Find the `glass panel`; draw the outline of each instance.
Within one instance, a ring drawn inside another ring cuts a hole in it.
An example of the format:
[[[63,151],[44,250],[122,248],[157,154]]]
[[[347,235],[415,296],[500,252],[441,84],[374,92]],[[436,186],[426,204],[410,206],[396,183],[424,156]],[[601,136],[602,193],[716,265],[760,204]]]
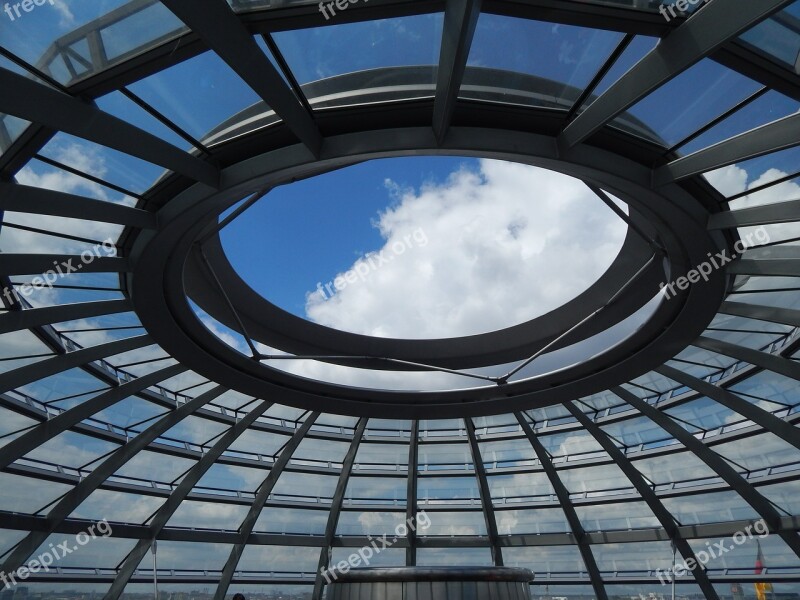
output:
[[[791,326],[734,316],[718,314],[714,319],[704,335],[732,343],[754,348],[763,347],[793,330]]]
[[[751,472],[764,469],[780,472],[789,466],[797,467],[800,457],[799,450],[770,432],[761,434],[714,446],[714,451],[723,456],[739,470],[745,469]]]
[[[796,515],[800,515],[800,480],[794,480],[771,485],[761,486],[757,489],[760,493],[788,514]]]
[[[124,560],[135,544],[135,540],[129,539],[109,538],[113,533],[113,526],[107,523],[87,523],[78,534],[72,535],[58,533],[51,535],[30,555],[36,557],[49,553],[52,558],[57,558],[53,562],[60,569],[70,570],[84,568],[88,565],[92,568],[107,569],[113,569]],[[65,541],[72,552],[67,554],[63,550]],[[62,550],[58,550],[59,545]]]
[[[116,472],[115,476],[135,479],[146,485],[153,481],[160,482],[170,482],[180,477],[190,468],[195,465],[195,461],[172,456],[167,456],[161,453],[146,451],[142,451],[133,457],[120,469]]]
[[[404,512],[356,512],[348,510],[341,512],[337,526],[337,535],[352,536],[363,536],[367,535],[378,536],[385,534],[394,535],[398,528],[404,526],[406,517]]]
[[[728,206],[732,210],[739,210],[745,208],[770,204],[781,202],[786,202],[800,199],[800,179],[796,178],[781,183],[777,183],[770,185],[764,189],[730,201]],[[769,171],[760,178],[760,185],[766,185],[773,181],[781,179],[779,171]],[[757,187],[750,183],[751,188]]]
[[[482,13],[479,17],[468,60],[468,67],[460,93],[465,98],[489,98],[496,99],[498,92],[504,95],[504,100],[511,102],[558,107],[564,109],[570,108],[622,39],[622,34],[567,25],[560,25],[492,14]]]
[[[606,572],[631,573],[669,568],[672,563],[673,556],[670,542],[666,541],[651,542],[602,544],[591,546],[599,571]]]
[[[587,107],[595,98],[603,93],[640,60],[655,47],[659,40],[658,38],[648,36],[638,35],[633,40],[596,87],[590,100],[586,104]]]
[[[4,555],[18,543],[28,535],[28,532],[24,531],[20,531],[0,529],[0,551]]]
[[[535,453],[529,441],[525,438],[516,440],[506,440],[480,443],[480,450],[483,463],[486,469],[492,470],[518,466],[529,466],[537,463]]]
[[[588,532],[616,530],[627,530],[647,528],[656,528],[661,525],[645,502],[628,502],[624,503],[595,505],[579,505],[575,508],[584,530]]]
[[[798,402],[797,391],[797,381],[770,371],[763,371],[730,387],[730,391],[739,392],[741,397],[769,411],[773,411],[782,406],[793,406]],[[760,397],[768,402],[756,400]]]
[[[210,131],[225,120],[233,117],[248,107],[262,102],[257,94],[213,52],[206,52],[129,85],[131,91],[196,139],[208,144],[214,143],[214,139],[204,139]],[[259,110],[268,110],[262,103]],[[187,105],[191,105],[191,110],[186,110]]]
[[[739,569],[753,571],[760,551],[763,557],[762,565],[767,568],[792,567],[800,567],[800,560],[778,535],[764,535],[769,530],[761,520],[753,526],[740,531],[731,537],[711,540],[699,539],[688,540],[690,545],[697,555],[698,560],[712,572],[719,569]]]
[[[740,36],[740,40],[761,50],[792,71],[800,70],[800,2],[795,2],[786,8],[760,23]]]
[[[286,498],[287,499],[305,501],[328,502],[332,499],[338,480],[337,476],[325,476],[312,474],[283,472],[280,477],[272,493],[272,499]]]
[[[379,543],[380,552],[375,552],[372,557],[360,564],[365,567],[394,567],[405,566],[406,562],[406,553],[404,549],[400,548],[381,548]],[[358,553],[358,549],[348,548],[333,548],[331,561],[331,565],[339,565],[342,561],[346,561],[349,565],[357,564],[357,559],[361,558]],[[344,564],[341,568],[340,569],[344,568]]]
[[[643,121],[651,128],[656,135],[652,136],[653,140],[670,148],[679,142],[760,89],[761,85],[709,59],[705,59],[662,86],[629,109],[628,113]],[[699,81],[703,82],[702,90],[697,90]],[[668,106],[678,110],[663,110]]]
[[[197,487],[203,488],[253,492],[261,485],[268,475],[269,471],[265,469],[260,469],[220,464],[213,464],[198,482]]]
[[[674,407],[669,408],[664,411],[676,420],[678,424],[694,434],[699,430],[712,430],[744,420],[741,415],[706,397]]]
[[[420,471],[426,471],[448,469],[471,470],[473,465],[472,457],[469,445],[465,442],[460,444],[419,444],[418,450]]]
[[[487,477],[490,494],[495,505],[527,501],[546,501],[550,500],[554,492],[547,476],[542,472],[530,472],[530,473],[511,475],[491,475]]]
[[[261,546],[250,544],[245,547],[238,566],[240,570],[259,573],[273,572],[296,573],[308,573],[316,571],[317,564],[320,556],[320,548],[315,547],[287,546]],[[223,560],[228,559],[226,554]]]
[[[594,495],[605,495],[609,493],[627,493],[633,491],[631,482],[624,475],[616,464],[609,465],[598,465],[584,468],[566,469],[560,469],[558,473],[560,478],[571,494],[577,494],[583,497],[590,497]]]
[[[471,566],[493,566],[490,548],[420,548],[417,552],[417,565],[423,567],[434,567],[443,566],[447,567],[455,565],[466,567]]]
[[[431,519],[431,525],[423,531],[419,532],[420,537],[427,537],[444,536],[448,537],[459,536],[474,536],[478,535],[482,536],[486,535],[486,525],[484,515],[482,511],[473,511],[471,512],[437,512],[432,514]]]
[[[177,542],[165,540],[158,540],[158,547],[157,551],[159,572],[163,570],[190,571],[194,572],[201,571],[219,572],[223,567],[230,553],[232,546],[228,544],[189,542]],[[149,551],[140,562],[139,569],[152,573],[153,559]],[[255,546],[247,546],[251,548]]]
[[[800,148],[795,147],[776,152],[724,167],[702,174],[722,195],[729,196],[741,193],[752,187],[756,187],[773,180],[795,173],[800,159]],[[776,235],[775,225],[763,225],[764,229],[768,232],[770,242],[797,236],[796,229],[792,229],[795,235]]]
[[[36,2],[10,3],[0,22],[0,36],[4,47],[30,64],[36,65],[62,83],[69,83],[110,65],[92,64],[90,44],[98,44],[97,55],[113,61],[123,53],[157,41],[167,35],[182,29],[182,24],[159,2],[133,3],[128,0],[107,0],[89,3],[78,0],[61,0],[54,2],[40,0]]]
[[[394,85],[409,85],[400,96],[433,96],[435,89],[435,67],[438,63],[442,33],[443,15],[438,13],[355,23],[345,23],[309,29],[275,32],[272,36],[300,85],[314,107],[329,105],[342,105],[354,102],[346,97],[325,97],[346,90],[357,90],[361,92],[373,88],[376,94],[385,93],[387,98],[392,98],[390,87]],[[350,73],[358,74],[329,81],[321,81]],[[408,67],[403,69],[389,70],[393,67]],[[320,81],[312,86],[304,84]]]
[[[311,464],[322,464],[341,463],[344,459],[351,444],[344,442],[336,442],[328,440],[305,438],[301,442],[297,449],[292,456],[293,463],[300,464],[307,462]],[[278,436],[280,440],[284,436]]]
[[[409,453],[407,444],[391,444],[361,443],[356,456],[354,467],[354,471],[360,469],[373,469],[395,471],[403,471],[407,470]]]
[[[49,482],[49,481],[4,473],[0,473],[0,489],[4,489],[4,493],[0,495],[0,510],[25,514],[34,514],[39,510],[68,492],[73,486]]]
[[[249,506],[217,503],[190,501],[184,500],[177,509],[167,524],[167,527],[215,530],[221,529],[231,531],[238,530],[248,512]]]
[[[324,534],[328,518],[328,511],[294,509],[266,506],[262,509],[254,528],[254,532],[265,533],[319,535]],[[346,513],[342,513],[341,519]]]
[[[538,508],[530,510],[495,510],[495,516],[499,535],[563,533],[571,531],[563,511],[559,508]]]
[[[118,90],[94,100],[100,109],[119,118],[180,148],[189,149],[192,145],[186,140],[146,111],[132,100]]]
[[[253,456],[257,453],[266,456],[275,456],[284,445],[289,441],[289,437],[257,430],[253,429],[249,429],[237,438],[229,447],[229,452],[242,453]]]
[[[123,523],[142,524],[158,510],[167,498],[142,494],[134,494],[105,490],[95,490],[70,516],[71,518],[97,521],[106,518],[109,522]]]
[[[732,491],[676,497],[663,497],[662,502],[666,509],[670,511],[681,525],[688,525],[752,519],[759,516],[738,494]]]
[[[656,457],[633,461],[634,466],[651,482],[657,485],[665,485],[669,487],[678,483],[697,485],[718,479],[718,475],[709,467],[692,453],[688,452],[682,452]]]
[[[800,106],[800,102],[774,91],[770,91],[739,110],[703,134],[681,147],[681,154],[689,154],[708,147],[742,133],[792,114],[796,112]]]
[[[60,131],[41,149],[40,155],[94,177],[136,193],[141,193],[148,189],[152,184],[164,171],[162,167],[89,141],[80,139]],[[71,188],[78,186],[74,176],[63,175],[66,183],[54,177],[54,173],[60,172],[49,165],[40,171],[38,180],[34,177],[28,181],[18,176],[19,183],[29,184],[65,192],[74,193]],[[81,178],[77,178],[84,188],[102,194],[101,200],[114,200],[114,195],[93,182],[85,183]],[[44,180],[45,175],[51,176]],[[133,204],[132,200],[126,202]]]
[[[345,494],[346,502],[354,504],[389,503],[395,506],[404,506],[406,502],[407,490],[407,479],[393,478],[382,478],[351,476]]]
[[[29,453],[25,455],[26,459],[44,462],[51,465],[58,465],[75,469],[89,465],[103,456],[118,448],[119,446],[88,436],[67,431],[44,443]],[[93,466],[83,471],[84,477]]]
[[[602,426],[602,430],[627,447],[638,451],[671,444],[674,438],[646,417],[637,417]]]
[[[480,498],[476,479],[474,476],[460,477],[422,477],[418,478],[418,499],[420,503],[435,503],[439,504],[443,501],[451,500],[466,501],[472,503]]]
[[[570,574],[585,573],[585,567],[577,546],[549,546],[515,547],[503,548],[503,555],[505,566],[527,568],[537,573],[564,574]]]
[[[8,150],[12,145],[14,141],[18,139],[31,123],[30,122],[12,115],[7,115],[0,113],[0,156]]]
[[[595,438],[585,431],[581,430],[565,432],[544,435],[540,435],[539,439],[547,452],[554,458],[554,462],[564,462],[559,458],[563,457],[568,460],[571,458],[575,459],[586,458],[594,456],[607,456],[600,445]]]

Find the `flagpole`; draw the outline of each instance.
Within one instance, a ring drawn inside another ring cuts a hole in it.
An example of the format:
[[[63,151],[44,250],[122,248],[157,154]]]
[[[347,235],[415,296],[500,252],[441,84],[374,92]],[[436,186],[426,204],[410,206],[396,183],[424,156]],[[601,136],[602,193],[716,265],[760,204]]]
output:
[[[674,539],[671,544],[673,553],[672,569],[671,578],[671,590],[672,600],[676,600],[676,553],[676,547]]]

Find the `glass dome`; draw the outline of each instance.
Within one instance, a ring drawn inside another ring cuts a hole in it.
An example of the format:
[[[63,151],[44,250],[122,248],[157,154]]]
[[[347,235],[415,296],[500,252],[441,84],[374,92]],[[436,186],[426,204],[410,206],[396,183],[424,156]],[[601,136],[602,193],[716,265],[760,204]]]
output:
[[[321,599],[332,569],[390,566],[508,566],[533,570],[532,596],[541,600],[653,599],[786,600],[800,598],[800,334],[800,171],[800,2],[788,0],[561,0],[432,1],[180,0],[28,1],[0,3],[0,490],[0,600],[127,600]],[[355,268],[362,255],[419,226],[441,254],[397,270],[375,263],[370,274],[406,287],[378,286],[366,300],[354,283],[346,305],[306,304],[302,294]],[[534,220],[509,201],[512,188],[570,208],[569,228],[544,215],[537,235],[560,240],[542,275],[516,295],[499,291],[525,246],[519,234]],[[270,237],[275,256],[304,265],[276,276],[259,269],[265,241],[255,218],[261,204],[292,188],[326,195],[306,203],[289,201]],[[347,229],[365,213],[352,198],[367,180],[339,178],[370,164],[394,199],[372,230]],[[452,198],[456,210],[477,198],[484,203],[473,220],[434,220],[428,198]],[[462,309],[470,318],[448,330],[440,306]],[[291,246],[293,231],[311,235],[326,226],[329,238]],[[429,293],[427,304],[403,301],[400,289]],[[364,325],[385,309],[391,329]],[[511,164],[540,178],[515,179],[519,172],[490,166]],[[567,203],[573,184],[587,204]],[[444,156],[470,162],[466,172]]]

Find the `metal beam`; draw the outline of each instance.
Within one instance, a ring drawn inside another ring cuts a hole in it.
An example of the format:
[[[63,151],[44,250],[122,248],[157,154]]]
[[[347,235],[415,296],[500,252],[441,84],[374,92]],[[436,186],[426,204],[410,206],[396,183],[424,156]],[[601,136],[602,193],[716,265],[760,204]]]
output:
[[[60,270],[65,276],[73,272],[88,273],[121,273],[129,270],[129,263],[127,257],[93,256],[91,262],[82,260],[80,255],[31,254],[19,253],[0,253],[0,274],[7,275],[37,274],[51,272],[56,273]]]
[[[16,460],[37,448],[56,436],[95,414],[147,388],[184,372],[188,369],[182,365],[177,364],[141,377],[100,394],[35,426],[0,449],[0,469],[5,468]]]
[[[567,126],[559,137],[559,147],[564,150],[579,144],[638,101],[659,87],[666,83],[754,25],[790,4],[793,0],[712,0],[702,9],[675,29],[650,52],[593,102]]]
[[[283,120],[289,128],[317,158],[322,144],[322,136],[312,116],[298,99],[260,48],[251,34],[224,0],[211,0],[199,3],[182,0],[163,0],[163,4],[187,25],[239,75]]]
[[[797,427],[727,390],[692,376],[667,365],[664,365],[654,370],[662,375],[690,388],[718,402],[731,410],[740,414],[749,420],[779,437],[796,448],[800,449],[800,431]]]
[[[12,332],[45,325],[126,312],[132,310],[131,304],[128,299],[118,299],[75,303],[23,310],[16,310],[0,315],[0,334]]]
[[[504,566],[503,558],[492,500],[485,469],[472,418],[466,417],[464,420],[479,490],[481,503],[485,519],[487,532],[491,545],[492,560],[495,566]]]
[[[70,352],[15,369],[0,375],[0,394],[70,369],[117,354],[140,348],[153,343],[149,335],[145,334],[102,344]]]
[[[105,596],[105,600],[117,600],[123,592],[134,572],[166,524],[192,489],[202,477],[215,463],[218,457],[232,445],[239,436],[243,434],[253,422],[271,407],[274,403],[263,400],[260,404],[223,434],[214,445],[186,474],[173,492],[152,518],[148,537],[140,540],[122,563],[113,582]]]
[[[593,421],[570,401],[563,404],[577,420],[610,456],[636,489],[658,520],[670,539],[687,563],[691,560],[694,567],[691,571],[697,584],[708,600],[720,600],[701,565],[687,541],[681,535],[673,516],[669,513],[641,473],[634,467],[632,463],[605,432]]]
[[[769,224],[800,221],[800,200],[791,200],[791,201],[762,205],[738,210],[719,212],[709,216],[708,229],[713,230]]]
[[[267,476],[258,489],[252,504],[238,531],[239,540],[232,548],[228,559],[222,571],[218,586],[214,596],[214,600],[224,600],[238,564],[263,508],[279,478],[295,451],[319,416],[319,411],[309,415],[301,427],[296,430],[289,441],[281,451],[280,455],[274,463]]]
[[[239,538],[238,533],[219,529],[191,529],[180,527],[164,527],[158,539],[182,542],[235,544]],[[663,528],[591,532],[586,534],[591,545],[613,543],[640,543],[668,540]],[[753,520],[735,520],[720,523],[694,524],[678,527],[680,535],[687,539],[701,539],[729,537],[751,524]],[[248,545],[266,546],[321,547],[324,539],[322,535],[254,533],[248,540]],[[574,544],[574,538],[570,532],[544,534],[519,534],[506,537],[504,541],[505,547],[567,546]],[[48,528],[45,517],[0,511],[0,526],[4,529],[18,531],[40,531]],[[484,536],[466,536],[450,537],[439,536],[425,539],[425,548],[445,548],[488,547],[488,538]],[[148,525],[115,523],[111,537],[115,539],[127,539],[140,540],[150,536]],[[86,531],[86,520],[67,518],[54,533],[75,534]],[[361,548],[370,544],[370,536],[348,536],[334,541],[335,547]],[[796,532],[800,524],[800,517],[782,516],[780,531]],[[399,539],[395,547],[401,547],[403,541]]]
[[[363,417],[358,421],[350,447],[343,461],[342,469],[338,480],[326,526],[324,544],[321,550],[318,565],[312,598],[312,600],[321,600],[324,586],[322,572],[329,566],[332,547],[347,486],[355,460],[368,420],[367,418]]]
[[[407,523],[416,523],[418,502],[418,460],[419,438],[419,420],[412,420],[409,444],[406,519]],[[406,566],[416,566],[417,560],[417,550],[416,527],[408,527],[408,547],[406,551]]]
[[[772,531],[778,531],[781,526],[781,516],[768,500],[762,495],[735,470],[723,457],[713,451],[666,414],[621,387],[615,387],[611,391],[632,406],[672,436],[713,470],[717,474],[759,514]],[[783,531],[779,535],[796,554],[800,558],[800,538],[795,531]]]
[[[719,312],[725,314],[733,316],[737,316],[796,327],[800,327],[800,310],[794,309],[790,309],[736,302],[726,301],[720,307]]]
[[[433,113],[433,127],[438,143],[442,144],[447,133],[461,87],[465,70],[481,7],[481,0],[446,0],[444,21]]]
[[[223,386],[218,386],[170,412],[126,444],[120,447],[68,492],[59,501],[48,513],[46,517],[47,528],[31,532],[16,546],[6,559],[2,568],[4,573],[12,573],[22,566],[71,513],[104,482],[153,441],[199,408],[212,401],[227,390]]]
[[[219,173],[217,168],[166,142],[157,137],[105,112],[85,102],[6,69],[0,68],[0,88],[4,91],[0,99],[0,111],[46,126],[119,151],[163,167],[215,188],[219,186]]]
[[[762,368],[782,375],[800,381],[800,364],[786,358],[712,338],[700,336],[692,345],[758,366]]]
[[[800,276],[800,259],[794,258],[771,258],[767,259],[740,259],[730,264],[727,269],[728,273],[738,275],[771,276],[780,277],[795,277]],[[793,249],[796,247],[789,247]]]
[[[593,589],[597,600],[607,600],[608,598],[598,566],[591,550],[589,540],[575,509],[570,499],[569,492],[561,480],[548,453],[536,435],[523,414],[518,412],[514,415],[532,446],[536,455],[552,486],[571,529],[584,563],[591,580]]]
[[[83,219],[127,226],[144,229],[156,229],[156,215],[147,211],[111,202],[92,199],[63,192],[0,181],[0,210]]]
[[[661,186],[752,158],[800,145],[800,114],[796,113],[792,115],[741,134],[673,161],[655,170],[653,180],[655,186]]]

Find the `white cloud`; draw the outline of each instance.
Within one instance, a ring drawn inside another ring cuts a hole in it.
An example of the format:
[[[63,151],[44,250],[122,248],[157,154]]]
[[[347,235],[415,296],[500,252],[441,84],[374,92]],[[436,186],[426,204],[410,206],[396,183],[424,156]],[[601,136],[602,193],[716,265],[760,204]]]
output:
[[[557,308],[595,282],[616,257],[627,228],[581,181],[553,172],[519,164],[482,159],[478,173],[464,169],[455,173],[442,185],[427,185],[418,191],[393,188],[399,203],[381,214],[377,225],[386,242],[381,250],[392,260],[369,272],[364,279],[349,284],[327,300],[318,292],[310,292],[305,307],[310,320],[337,329],[381,337],[418,338],[456,337],[491,331],[518,324]],[[408,244],[411,235],[422,230],[428,244]],[[392,252],[403,245],[408,249],[401,253]]]

